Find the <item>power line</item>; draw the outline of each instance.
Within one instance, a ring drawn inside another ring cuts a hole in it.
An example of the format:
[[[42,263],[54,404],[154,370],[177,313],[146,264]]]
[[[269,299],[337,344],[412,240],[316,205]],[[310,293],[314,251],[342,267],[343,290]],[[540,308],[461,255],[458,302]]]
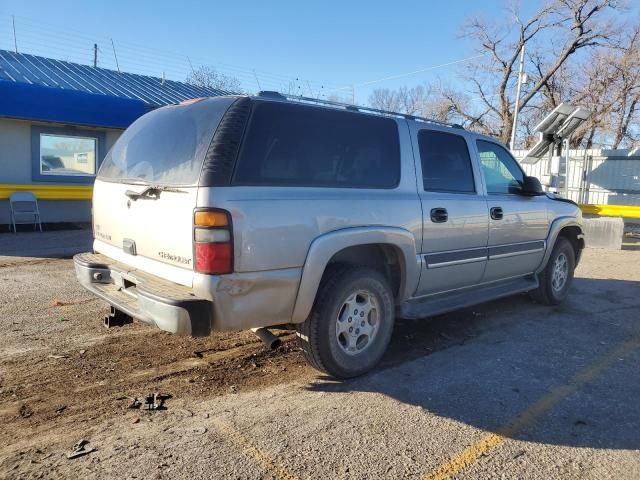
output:
[[[257,74],[261,79],[260,84],[280,85],[294,81],[295,76],[269,72],[261,71],[246,67],[242,67],[190,56],[187,61],[184,54],[159,50],[128,42],[118,41],[119,45],[115,68],[120,64],[128,66],[135,65],[143,70],[156,71],[149,64],[154,63],[163,71],[179,72],[179,76],[185,78],[189,71],[193,69],[190,60],[194,60],[203,65],[211,65],[222,73],[239,78],[246,84],[254,84]],[[93,59],[89,52],[93,53],[89,48],[95,43],[112,43],[111,38],[107,36],[91,34],[68,28],[63,31],[56,26],[24,17],[16,17],[21,23],[27,26],[20,29],[20,35],[37,41],[30,44],[39,43],[43,35],[42,30],[46,31],[46,45],[39,45],[49,51],[54,50],[51,37],[55,37],[55,42],[64,52],[66,58],[70,50],[86,52],[82,57],[84,63],[90,63]],[[318,91],[322,91],[329,86],[334,86],[327,82],[308,79],[303,81],[316,86]],[[81,42],[86,42],[88,46],[87,51],[77,46]]]
[[[301,78],[297,76],[257,70],[252,68],[223,63],[170,51],[161,50],[130,42],[118,41],[118,51],[116,55],[114,40],[110,36],[89,33],[67,28],[63,30],[54,25],[19,16],[15,17],[11,16],[12,26],[5,31],[0,25],[0,42],[4,32],[9,40],[13,32],[14,48],[17,52],[17,37],[15,27],[15,20],[19,20],[19,26],[22,49],[26,46],[36,54],[54,57],[89,65],[97,65],[96,51],[102,53],[99,45],[112,44],[113,58],[108,55],[101,55],[100,60],[101,67],[150,76],[159,76],[166,73],[183,82],[195,70],[193,61],[200,65],[209,65],[222,74],[236,78],[241,82],[242,87],[248,90],[257,85],[258,89],[271,89],[290,93],[307,91],[314,96],[327,98],[332,92],[343,92],[355,98],[355,89],[410,76],[478,59],[487,54],[480,54],[418,69],[341,87],[333,83]],[[81,46],[86,43],[86,48]]]
[[[31,24],[38,27],[38,34],[43,25],[53,33],[47,34],[47,38],[52,34],[57,36],[66,40],[71,36],[84,39],[89,40],[93,43],[96,38],[102,38],[105,42],[110,43],[111,37],[107,36],[95,35],[83,33],[72,33],[80,31],[66,29],[62,32],[59,28],[51,26],[51,24],[41,23],[25,17],[16,17]],[[169,56],[177,57],[182,63],[184,60],[184,54],[173,52],[155,49],[145,46],[129,42],[125,42],[119,41],[119,50],[127,49],[134,52],[146,51],[145,57],[149,57],[148,52],[150,52],[159,58],[165,59]],[[253,72],[254,68],[240,67],[226,63],[216,62],[216,64],[239,70],[245,72]],[[269,75],[292,80],[293,76],[261,71],[256,71],[262,75]],[[201,63],[212,63],[208,60],[200,58],[191,56],[189,57]]]
[[[444,67],[466,62],[475,59],[479,58],[487,54],[479,54],[474,56],[445,63],[422,68],[418,70],[413,71],[401,74],[394,75],[358,84],[354,85],[357,87],[367,86],[372,84],[395,79],[401,78],[412,75],[424,72],[430,70]]]
[[[368,86],[373,84],[405,77],[431,70],[444,67],[466,62],[485,56],[487,54],[483,53],[474,56],[456,60],[441,64],[430,66],[404,73],[392,75],[385,77],[356,84],[341,87],[334,90],[343,90],[352,89],[355,87],[359,87]]]

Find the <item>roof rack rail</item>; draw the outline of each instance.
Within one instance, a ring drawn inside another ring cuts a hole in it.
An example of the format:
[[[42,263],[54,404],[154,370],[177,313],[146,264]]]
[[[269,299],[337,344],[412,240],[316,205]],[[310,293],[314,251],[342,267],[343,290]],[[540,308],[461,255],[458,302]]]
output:
[[[284,94],[279,92],[267,91],[260,91],[257,96],[270,97],[274,97],[304,103],[309,103],[342,108],[346,110],[378,114],[386,116],[391,116],[424,122],[452,128],[465,129],[461,125],[448,123],[433,119],[407,114],[357,105],[308,97]]]
[[[285,99],[284,95],[283,95],[276,91],[266,90],[260,90],[257,95],[263,97],[272,97]]]

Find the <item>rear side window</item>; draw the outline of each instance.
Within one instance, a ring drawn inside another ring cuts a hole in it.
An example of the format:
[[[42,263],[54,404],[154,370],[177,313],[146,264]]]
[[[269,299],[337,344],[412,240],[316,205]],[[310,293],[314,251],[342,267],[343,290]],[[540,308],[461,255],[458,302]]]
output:
[[[400,181],[400,154],[397,124],[391,119],[364,115],[343,111],[273,102],[257,102],[255,106],[239,157],[233,179],[234,185],[297,186],[321,187],[372,188],[394,188]]]
[[[196,183],[200,174],[203,159],[219,121],[231,102],[228,98],[220,98],[197,101],[190,105],[177,105],[160,108],[149,113],[136,120],[119,138],[105,159],[99,172],[98,178],[106,180],[115,180],[123,182],[176,185],[191,185]]]
[[[472,167],[468,149],[465,139],[460,135],[430,130],[421,130],[418,134],[418,139],[422,168],[424,191],[463,193],[474,193],[475,189]]]

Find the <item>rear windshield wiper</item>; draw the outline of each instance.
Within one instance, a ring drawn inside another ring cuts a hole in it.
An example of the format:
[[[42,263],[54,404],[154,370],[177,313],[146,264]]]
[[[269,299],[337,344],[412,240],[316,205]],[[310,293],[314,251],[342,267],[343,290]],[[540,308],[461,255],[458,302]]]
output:
[[[125,193],[126,196],[135,201],[141,198],[150,199],[158,199],[161,192],[188,193],[184,190],[181,190],[176,188],[165,186],[155,185],[151,185],[139,192],[131,190],[126,190]]]

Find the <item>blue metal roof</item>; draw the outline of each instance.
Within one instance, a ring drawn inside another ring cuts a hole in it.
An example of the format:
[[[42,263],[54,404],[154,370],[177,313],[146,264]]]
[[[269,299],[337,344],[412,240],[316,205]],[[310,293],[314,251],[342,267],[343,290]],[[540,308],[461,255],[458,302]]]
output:
[[[196,86],[186,83],[137,74],[133,74],[42,57],[28,54],[16,53],[0,49],[0,80],[103,95],[140,100],[151,108],[175,103],[192,98],[224,95],[231,93],[216,89]]]
[[[67,124],[125,129],[149,108],[140,100],[88,93],[84,92],[4,81],[0,80],[0,116],[5,117],[63,123]]]

